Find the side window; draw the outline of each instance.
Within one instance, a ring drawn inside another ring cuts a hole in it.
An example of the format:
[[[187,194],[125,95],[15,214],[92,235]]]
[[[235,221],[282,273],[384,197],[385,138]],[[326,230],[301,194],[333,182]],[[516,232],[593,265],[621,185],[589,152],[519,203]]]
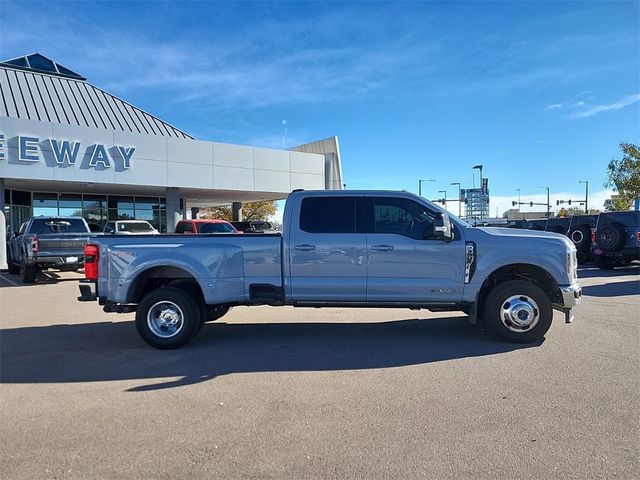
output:
[[[28,222],[23,222],[19,230],[18,235],[20,235],[24,234],[26,229],[27,225]]]
[[[106,233],[110,233],[110,234],[114,233],[114,226],[113,222],[109,222],[105,225],[104,232]]]
[[[309,197],[302,200],[299,228],[302,230],[309,233],[355,233],[355,197]]]
[[[193,233],[193,224],[190,222],[179,222],[176,228],[174,233],[180,234],[185,233]]]
[[[433,237],[435,214],[423,206],[411,200],[399,198],[392,198],[378,197],[374,199],[374,232],[384,234],[394,234],[401,235],[418,240],[435,238]]]

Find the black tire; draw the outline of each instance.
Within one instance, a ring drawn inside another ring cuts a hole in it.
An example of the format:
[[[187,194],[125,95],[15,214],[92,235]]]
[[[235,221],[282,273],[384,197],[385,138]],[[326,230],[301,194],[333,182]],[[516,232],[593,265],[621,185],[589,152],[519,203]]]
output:
[[[618,223],[611,223],[598,228],[596,235],[597,244],[604,250],[610,252],[618,251],[623,245],[625,241],[625,234],[623,226]]]
[[[550,328],[553,316],[553,311],[551,303],[547,295],[541,288],[534,284],[523,280],[516,280],[499,284],[492,289],[487,296],[484,303],[484,321],[491,331],[506,340],[516,343],[530,343],[540,340]],[[513,321],[514,317],[520,318],[524,324],[519,324]],[[525,325],[525,316],[530,318],[531,326]],[[523,316],[518,315],[522,312]]]
[[[211,322],[219,319],[225,315],[230,311],[231,307],[224,305],[208,305],[207,308],[206,318],[205,322]]]
[[[613,270],[615,266],[614,262],[609,258],[605,256],[596,255],[595,254],[593,258],[595,266],[602,270]]]
[[[9,248],[7,248],[8,259],[7,260],[8,270],[9,274],[13,274],[13,275],[21,273],[20,272],[20,265],[16,264],[14,259]]]
[[[22,282],[28,284],[34,283],[36,279],[36,275],[38,270],[35,265],[27,265],[23,256],[21,263],[20,271],[22,278]]]
[[[591,242],[591,232],[590,228],[584,225],[581,225],[571,230],[568,235],[578,250],[579,249],[586,248]]]
[[[201,325],[203,318],[201,305],[191,293],[181,288],[168,286],[153,290],[144,297],[138,306],[136,312],[136,327],[139,334],[146,343],[158,349],[174,349],[179,347],[189,340],[196,332]]]

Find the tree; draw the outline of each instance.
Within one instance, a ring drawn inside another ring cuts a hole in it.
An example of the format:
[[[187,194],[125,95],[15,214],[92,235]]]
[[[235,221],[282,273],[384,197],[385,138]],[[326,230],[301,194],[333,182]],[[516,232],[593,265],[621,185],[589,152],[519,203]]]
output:
[[[624,210],[628,209],[636,198],[640,197],[640,149],[635,145],[631,143],[621,142],[620,145],[623,155],[622,160],[612,159],[607,166],[607,179],[604,186],[610,188],[618,192],[619,200],[614,202],[614,208]]]
[[[276,213],[276,201],[265,201],[263,202],[251,202],[243,204],[242,210],[243,214],[243,220],[266,220]],[[223,206],[219,206],[200,209],[200,218],[215,219],[232,220],[232,209],[230,205]]]
[[[565,216],[568,217],[576,215],[584,215],[588,214],[592,215],[596,215],[600,213],[600,210],[596,209],[589,209],[588,213],[585,213],[584,208],[578,207],[569,207],[564,209],[566,213]]]

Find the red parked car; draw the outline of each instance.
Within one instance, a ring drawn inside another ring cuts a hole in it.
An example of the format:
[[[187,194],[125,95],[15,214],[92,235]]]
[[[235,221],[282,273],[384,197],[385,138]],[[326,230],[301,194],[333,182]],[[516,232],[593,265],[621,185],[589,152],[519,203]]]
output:
[[[205,219],[193,219],[191,220],[181,220],[176,224],[175,233],[178,234],[200,234],[225,233],[242,234],[235,227],[225,220]]]

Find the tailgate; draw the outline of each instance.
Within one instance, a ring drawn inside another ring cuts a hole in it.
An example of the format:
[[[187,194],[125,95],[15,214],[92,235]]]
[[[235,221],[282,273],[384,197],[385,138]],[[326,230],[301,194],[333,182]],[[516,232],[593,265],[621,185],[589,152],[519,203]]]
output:
[[[84,247],[88,242],[88,235],[84,235],[74,233],[70,234],[62,234],[40,235],[37,236],[39,251],[38,256],[73,256],[82,257]]]

